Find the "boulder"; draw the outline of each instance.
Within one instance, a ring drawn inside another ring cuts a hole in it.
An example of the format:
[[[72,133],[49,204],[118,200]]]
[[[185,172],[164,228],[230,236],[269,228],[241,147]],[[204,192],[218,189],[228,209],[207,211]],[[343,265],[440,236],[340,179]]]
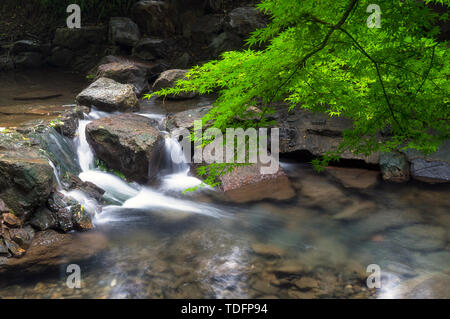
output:
[[[214,37],[209,45],[209,49],[211,50],[213,57],[218,57],[222,52],[237,50],[241,49],[244,44],[243,38],[239,36],[234,33],[226,31]]]
[[[47,63],[52,66],[61,67],[65,67],[70,65],[73,61],[74,56],[75,54],[72,50],[62,47],[54,47],[51,52],[50,56],[47,59]]]
[[[105,42],[107,33],[107,30],[105,26],[87,26],[79,29],[75,28],[71,29],[66,27],[56,29],[55,34],[53,41],[53,45],[73,50],[77,50],[82,49],[91,44],[101,44]]]
[[[170,56],[171,47],[169,42],[167,40],[155,38],[142,38],[134,47],[132,53],[133,56],[142,59],[146,61],[150,61],[163,58],[166,58]]]
[[[242,36],[246,37],[252,32],[258,28],[263,28],[266,24],[264,16],[259,10],[253,7],[240,7],[232,10],[229,14],[229,25],[234,32]]]
[[[132,47],[139,41],[140,37],[140,33],[138,25],[130,19],[126,17],[114,17],[110,19],[109,26],[109,38],[111,43],[121,45]]]
[[[3,148],[8,146],[4,138],[0,143],[0,196],[16,216],[23,220],[37,208],[41,207],[45,202],[49,196],[53,185],[53,170],[46,158],[35,149],[28,146],[7,149]]]
[[[58,227],[57,226],[57,221],[54,215],[50,210],[45,207],[37,211],[34,215],[30,222],[30,226],[31,225],[36,229],[40,231],[43,231],[49,229]]]
[[[3,213],[5,214],[1,215],[2,219],[2,223],[11,228],[20,227],[21,225],[21,221],[18,217],[11,213]]]
[[[46,50],[45,46],[42,45],[38,42],[34,40],[21,40],[14,42],[12,46],[11,51],[13,54],[16,54],[24,52],[37,52],[44,53]]]
[[[97,77],[103,77],[111,79],[122,84],[130,84],[134,86],[134,91],[138,96],[143,94],[148,88],[147,74],[145,70],[136,66],[132,63],[119,63],[115,63],[103,64],[98,67],[97,73]]]
[[[139,1],[132,7],[132,13],[133,19],[137,24],[142,32],[150,36],[161,36],[166,38],[175,34],[176,32],[176,23],[174,20],[176,15],[171,10],[167,2],[163,1]]]
[[[450,141],[444,141],[436,152],[428,155],[424,155],[414,150],[406,150],[405,152],[409,162],[411,163],[411,177],[421,181],[434,183],[445,182],[450,182]]]
[[[162,73],[161,74],[158,79],[154,82],[153,87],[153,91],[157,91],[166,88],[170,88],[175,87],[177,81],[184,78],[188,70],[174,69],[172,70],[168,70]],[[177,95],[170,95],[166,98],[173,99],[186,99],[193,98],[198,94],[195,92],[187,92],[185,93],[181,93]]]
[[[340,117],[331,117],[327,114],[317,113],[302,109],[296,109],[288,111],[286,106],[281,106],[272,117],[278,122],[276,127],[280,127],[280,153],[288,153],[298,151],[306,151],[315,156],[323,156],[326,152],[336,150],[339,145],[342,141],[342,136],[344,131],[352,128],[352,120]],[[379,164],[379,154],[375,153],[369,156],[361,154],[355,154],[346,150],[340,157],[344,159],[355,160],[362,160],[369,164]]]
[[[382,152],[380,155],[380,167],[382,174],[383,180],[390,182],[405,182],[409,180],[410,176],[409,168],[409,164],[406,157],[403,153],[397,152],[392,152],[388,153]]]
[[[102,77],[97,80],[79,94],[76,98],[79,105],[93,106],[103,111],[111,112],[116,111],[132,111],[137,110],[139,106],[139,102],[134,91],[134,86],[127,84],[122,84],[110,79]]]
[[[21,259],[13,258],[8,259],[5,264],[0,265],[0,273],[5,273],[9,271],[35,273],[70,263],[80,262],[96,255],[106,248],[108,244],[107,239],[102,234],[92,232],[81,234],[62,234],[52,230],[45,230],[47,231],[38,232],[33,239],[27,253]]]
[[[197,120],[201,120],[201,118],[209,112],[212,106],[207,106],[184,111],[173,114],[168,117],[167,126],[168,130],[174,130],[177,128],[184,128],[190,130],[194,129],[194,122]]]
[[[9,238],[17,244],[24,250],[28,249],[29,245],[30,245],[35,233],[32,227],[28,226],[22,228],[9,229]]]
[[[259,163],[237,167],[231,172],[225,174],[219,177],[221,183],[220,188],[232,202],[242,203],[256,201],[265,199],[282,200],[287,200],[292,198],[295,196],[295,192],[290,183],[288,178],[280,166],[275,174],[262,174],[260,170],[262,165]]]
[[[97,158],[103,160],[110,169],[118,170],[131,180],[141,182],[145,182],[150,178],[154,177],[158,170],[160,159],[164,145],[164,139],[162,135],[156,127],[158,123],[145,117],[133,114],[121,114],[96,120],[88,124],[86,128],[86,137],[94,152]]]
[[[159,61],[153,61],[149,62],[135,57],[125,57],[109,55],[102,59],[99,65],[113,63],[130,63],[146,72],[146,77],[153,82],[159,75],[159,74],[168,69],[168,65],[163,62]]]

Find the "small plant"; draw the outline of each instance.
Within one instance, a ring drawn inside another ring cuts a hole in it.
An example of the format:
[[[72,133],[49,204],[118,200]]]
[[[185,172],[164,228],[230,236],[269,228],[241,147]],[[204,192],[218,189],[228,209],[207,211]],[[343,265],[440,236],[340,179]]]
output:
[[[97,159],[96,158],[95,163],[96,167],[105,172],[114,174],[115,175],[122,179],[122,180],[127,181],[127,180],[124,174],[119,171],[115,169],[109,169],[104,161]]]
[[[49,126],[54,128],[55,127],[64,125],[64,122],[58,119],[57,119],[50,121]]]

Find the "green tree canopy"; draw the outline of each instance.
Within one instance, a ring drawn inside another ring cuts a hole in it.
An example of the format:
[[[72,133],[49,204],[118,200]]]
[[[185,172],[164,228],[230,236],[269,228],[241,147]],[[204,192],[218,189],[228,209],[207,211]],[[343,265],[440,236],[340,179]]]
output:
[[[247,41],[249,49],[224,53],[220,59],[192,68],[186,80],[179,81],[176,88],[162,90],[154,94],[162,96],[181,92],[196,91],[202,94],[218,91],[219,95],[213,109],[203,119],[214,121],[214,126],[223,129],[232,125],[237,115],[243,115],[251,104],[262,106],[263,116],[271,112],[272,102],[284,102],[290,108],[298,107],[350,118],[354,121],[353,129],[345,132],[343,141],[337,151],[326,155],[322,164],[337,157],[345,150],[368,155],[373,152],[405,148],[412,148],[427,153],[435,151],[441,142],[449,138],[449,88],[448,79],[450,74],[447,42],[440,42],[436,40],[440,30],[435,23],[439,20],[448,20],[447,12],[439,16],[427,6],[432,2],[448,6],[449,0],[426,1],[358,0],[333,1],[327,0],[263,0],[257,7],[271,18],[267,27],[255,31]],[[381,28],[368,28],[367,21],[372,12],[367,12],[368,6],[375,2],[381,9]]]

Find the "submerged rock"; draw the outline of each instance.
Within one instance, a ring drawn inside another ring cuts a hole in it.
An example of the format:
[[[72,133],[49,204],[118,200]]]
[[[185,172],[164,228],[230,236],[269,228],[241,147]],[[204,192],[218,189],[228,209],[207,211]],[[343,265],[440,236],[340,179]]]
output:
[[[389,238],[399,245],[406,248],[414,250],[423,251],[431,251],[445,248],[446,242],[447,231],[443,228],[437,226],[425,225],[415,225],[402,228],[398,230],[393,230],[390,235]]]
[[[334,178],[340,182],[343,186],[347,188],[351,188],[366,189],[374,186],[378,183],[378,179],[380,174],[378,171],[354,168],[328,167],[327,166],[326,171]]]
[[[8,259],[5,264],[0,265],[0,273],[8,271],[39,272],[54,267],[66,264],[70,262],[73,263],[85,260],[94,256],[106,248],[108,243],[106,238],[102,235],[97,233],[71,234],[62,234],[52,230],[45,230],[47,231],[38,232],[32,241],[26,255],[19,259],[13,258]]]
[[[426,274],[403,282],[399,288],[395,289],[395,298],[418,299],[448,299],[450,295],[450,276],[445,274],[437,273],[430,274]]]
[[[176,86],[177,81],[184,78],[188,70],[175,69],[171,70],[168,70],[162,73],[153,85],[153,91],[157,91],[166,88],[172,88]],[[193,98],[198,94],[194,92],[185,92],[175,95],[168,95],[167,98],[172,99],[186,99]]]
[[[122,84],[130,84],[134,86],[134,91],[138,96],[144,93],[148,88],[148,84],[146,71],[129,62],[119,63],[115,63],[103,64],[98,67],[97,73],[97,77],[102,77],[109,78]]]
[[[139,106],[139,102],[134,91],[134,86],[129,84],[122,84],[110,79],[102,77],[97,80],[79,94],[76,98],[79,105],[93,106],[103,111],[111,112],[116,111],[132,111],[137,110]]]
[[[87,125],[86,130],[87,140],[92,147],[96,156],[100,159],[104,161],[109,168],[117,170],[124,174],[129,179],[140,182],[145,182],[150,178],[154,177],[158,170],[164,144],[164,139],[162,135],[156,127],[158,123],[145,117],[133,114],[122,114],[101,119],[94,121]]]

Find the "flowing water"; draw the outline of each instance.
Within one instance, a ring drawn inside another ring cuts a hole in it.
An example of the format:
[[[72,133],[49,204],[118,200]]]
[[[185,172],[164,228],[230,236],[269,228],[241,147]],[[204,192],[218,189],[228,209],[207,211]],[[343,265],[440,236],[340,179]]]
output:
[[[196,192],[184,194],[182,190],[200,184],[199,180],[189,175],[189,166],[184,163],[174,164],[170,156],[183,156],[177,141],[166,137],[165,158],[158,183],[150,185],[128,183],[114,175],[95,168],[94,157],[85,137],[85,127],[90,121],[108,115],[94,110],[80,121],[77,137],[71,142],[82,180],[91,182],[104,189],[107,204],[103,207],[80,191],[63,192],[79,201],[94,217],[95,230],[91,231],[107,238],[109,246],[92,258],[80,262],[82,289],[67,288],[65,268],[71,261],[63,263],[60,268],[24,277],[0,280],[0,297],[7,298],[381,298],[414,297],[442,296],[442,283],[428,278],[447,278],[450,273],[450,206],[448,185],[427,185],[415,182],[399,185],[381,183],[370,189],[348,189],[326,175],[316,173],[308,164],[285,161],[282,165],[296,191],[296,196],[288,201],[260,201],[247,204],[237,204],[225,200],[217,191],[203,188]],[[368,265],[379,265],[381,272],[381,289],[367,288],[366,279],[372,273],[366,272]],[[143,116],[164,121],[163,107],[148,105],[141,110]],[[448,288],[443,295],[450,299]],[[58,175],[57,163],[52,163]],[[204,105],[205,100],[196,101]]]

